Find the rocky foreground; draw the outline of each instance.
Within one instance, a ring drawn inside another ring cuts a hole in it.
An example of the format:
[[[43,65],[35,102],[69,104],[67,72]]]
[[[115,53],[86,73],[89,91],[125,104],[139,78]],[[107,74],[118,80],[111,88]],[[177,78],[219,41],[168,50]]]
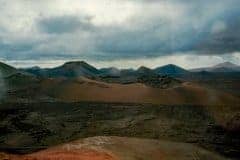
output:
[[[75,141],[65,144],[50,148],[30,154],[22,155],[17,155],[1,153],[0,155],[0,159],[9,160],[62,160],[60,159],[69,160],[161,160],[208,160],[224,160],[226,159],[212,152],[207,151],[203,149],[190,144],[156,140],[144,139],[131,138],[119,137],[93,137],[91,138],[87,138]]]

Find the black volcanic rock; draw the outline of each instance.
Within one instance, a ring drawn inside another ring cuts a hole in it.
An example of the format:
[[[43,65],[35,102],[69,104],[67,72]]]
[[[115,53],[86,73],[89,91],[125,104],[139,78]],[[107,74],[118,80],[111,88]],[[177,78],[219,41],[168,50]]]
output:
[[[170,77],[165,75],[160,75],[156,73],[151,69],[144,66],[142,66],[137,69],[137,70],[128,69],[122,70],[121,71],[120,75],[101,75],[99,80],[106,81],[104,82],[117,83],[125,84],[134,83],[142,83],[148,86],[150,86],[156,88],[160,88],[165,89],[171,87],[176,86],[182,83],[181,81]]]
[[[142,83],[149,86],[156,88],[159,88],[164,89],[180,85],[182,82],[180,80],[172,78],[168,76],[152,75],[145,75],[138,77],[137,82]]]

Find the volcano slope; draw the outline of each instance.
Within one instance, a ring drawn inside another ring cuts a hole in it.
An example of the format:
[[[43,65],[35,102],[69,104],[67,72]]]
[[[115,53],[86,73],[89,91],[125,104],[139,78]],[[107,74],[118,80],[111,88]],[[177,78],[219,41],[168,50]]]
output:
[[[221,106],[214,106],[178,105],[160,105],[140,104],[94,103],[87,102],[77,103],[52,102],[50,103],[6,103],[0,105],[0,130],[0,150],[14,153],[30,153],[35,151],[71,141],[76,139],[95,136],[110,136],[133,137],[175,141],[194,144],[229,157],[239,157],[240,149],[239,124],[239,106],[226,108]]]
[[[81,77],[77,78],[46,78],[18,73],[5,77],[4,82],[5,82],[7,91],[3,100],[0,104],[0,149],[5,152],[26,154],[47,148],[81,138],[96,136],[113,136],[145,138],[183,142],[183,144],[189,143],[200,146],[210,151],[217,152],[225,156],[238,159],[240,156],[240,102],[239,98],[228,93],[200,86],[194,83],[183,82],[163,89],[143,83],[130,83],[126,84],[116,83],[108,83]],[[109,156],[113,156],[105,154],[101,156]]]
[[[54,160],[58,159],[73,160],[160,160],[175,160],[179,159],[190,160],[196,159],[203,160],[209,159],[214,160],[224,160],[226,159],[220,156],[215,153],[210,152],[190,144],[164,141],[153,140],[132,138],[118,137],[93,137],[79,140],[69,143],[55,147],[51,147],[51,148],[34,153],[25,155],[21,155],[1,154],[0,155],[7,160],[9,159],[14,160],[28,159],[29,160]]]
[[[54,101],[71,102],[88,101],[93,102],[136,103],[143,103],[160,104],[171,105],[175,104],[177,105],[181,104],[194,105],[231,105],[240,104],[240,98],[218,90],[210,89],[198,85],[193,83],[185,82],[178,83],[174,82],[174,85],[171,85],[164,89],[150,86],[144,83],[131,83],[127,84],[109,83],[94,80],[82,77],[76,78],[38,78],[27,75],[20,75],[13,75],[5,78],[5,84],[8,85],[8,93],[5,99],[7,101],[15,102],[24,101],[33,101],[37,102],[42,101]]]

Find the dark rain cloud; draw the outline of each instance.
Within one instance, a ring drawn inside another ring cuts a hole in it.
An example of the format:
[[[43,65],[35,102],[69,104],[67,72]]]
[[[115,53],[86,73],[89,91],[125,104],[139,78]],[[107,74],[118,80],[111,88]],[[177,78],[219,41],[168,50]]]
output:
[[[233,6],[232,8],[229,8],[208,19],[206,16],[206,22],[199,28],[195,28],[191,23],[199,17],[200,20],[200,13],[197,13],[193,18],[185,17],[189,22],[187,25],[181,26],[178,31],[171,30],[171,26],[175,22],[165,23],[160,23],[162,19],[155,19],[154,25],[158,27],[147,28],[147,30],[145,25],[143,29],[131,30],[131,31],[119,29],[111,34],[106,34],[98,45],[98,49],[102,52],[112,54],[116,56],[119,55],[123,57],[131,57],[131,54],[133,57],[146,56],[157,56],[180,53],[182,54],[187,53],[194,53],[200,55],[216,55],[229,54],[240,51],[240,17],[239,19],[240,12],[237,8]],[[215,23],[219,23],[225,26],[221,30],[217,31],[213,31],[214,29]],[[162,32],[167,33],[164,36],[157,34]],[[194,11],[189,13],[195,15]],[[204,12],[204,8],[202,8],[201,12]],[[200,9],[197,10],[200,12]]]
[[[93,26],[90,21],[92,17],[88,16],[82,17],[71,15],[66,15],[64,16],[60,16],[45,18],[42,19],[37,22],[39,24],[37,24],[39,28],[41,31],[46,32],[50,34],[54,33],[55,34],[70,33],[74,32],[78,30],[92,30],[93,28]]]
[[[212,33],[208,33],[204,38],[199,41],[198,40],[194,46],[193,46],[196,50],[200,51],[205,54],[222,54],[229,53],[233,52],[240,51],[240,29],[239,31],[240,25],[240,17],[237,15],[240,15],[240,11],[238,12],[236,12],[229,15],[225,15],[222,17],[224,25],[225,24],[226,25],[224,29],[219,31],[220,32]]]

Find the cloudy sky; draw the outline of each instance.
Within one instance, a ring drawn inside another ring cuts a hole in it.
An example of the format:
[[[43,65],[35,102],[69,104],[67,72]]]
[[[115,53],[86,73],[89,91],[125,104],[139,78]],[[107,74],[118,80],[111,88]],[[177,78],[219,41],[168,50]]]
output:
[[[86,0],[42,0],[38,1],[32,0],[0,0],[0,60],[21,67],[36,65],[46,67],[58,65],[70,60],[85,60],[98,67],[116,66],[121,68],[136,67],[143,65],[151,67],[172,63],[188,68],[213,65],[227,60],[240,65],[240,0]]]

